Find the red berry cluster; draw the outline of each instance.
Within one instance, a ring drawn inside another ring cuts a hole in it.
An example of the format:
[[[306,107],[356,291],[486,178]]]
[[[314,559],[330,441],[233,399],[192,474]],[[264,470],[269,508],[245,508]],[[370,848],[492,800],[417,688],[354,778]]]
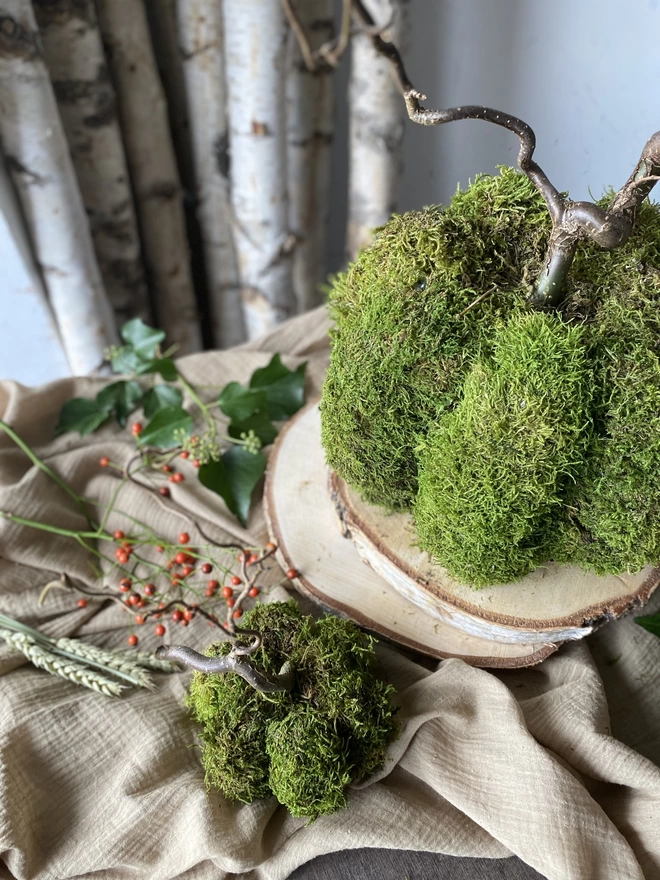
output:
[[[111,534],[116,546],[114,556],[121,575],[117,585],[118,593],[116,600],[131,613],[135,626],[142,626],[152,618],[156,624],[153,631],[158,638],[165,636],[167,629],[161,618],[168,614],[171,623],[186,626],[197,616],[203,616],[212,626],[222,626],[230,632],[234,632],[234,621],[240,619],[244,612],[243,605],[247,599],[256,599],[260,594],[260,588],[256,582],[264,567],[264,562],[275,553],[276,545],[270,542],[263,550],[244,549],[236,557],[241,574],[235,574],[213,558],[214,547],[207,545],[197,548],[191,546],[189,532],[180,532],[176,544],[165,541],[155,546],[150,538],[127,535],[119,528]],[[151,463],[172,482],[184,482],[184,475],[175,469],[172,457],[164,463],[160,455],[160,462]],[[150,552],[144,553],[145,548],[167,556],[164,562],[153,562]],[[121,469],[104,456],[99,461],[100,466]],[[137,422],[130,427],[136,437],[142,433],[143,425]],[[160,486],[157,490],[162,497],[170,497],[169,486]],[[134,632],[128,636],[129,645],[136,646],[140,640]],[[190,459],[190,451],[184,450],[177,454],[183,460]],[[295,569],[286,571],[287,578],[294,579],[299,575]],[[226,619],[222,624],[217,612],[223,607]],[[86,607],[88,599],[78,599],[79,608]],[[222,577],[210,577],[216,568]],[[193,466],[200,467],[200,460],[192,459]]]

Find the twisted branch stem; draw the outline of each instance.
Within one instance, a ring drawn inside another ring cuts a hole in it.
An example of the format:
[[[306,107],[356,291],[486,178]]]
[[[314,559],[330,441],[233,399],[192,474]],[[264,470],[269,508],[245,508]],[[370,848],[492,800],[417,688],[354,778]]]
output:
[[[233,672],[239,675],[257,690],[263,693],[270,693],[290,691],[293,685],[293,672],[288,662],[284,664],[278,675],[272,676],[258,670],[245,661],[236,656],[233,651],[228,655],[220,657],[207,657],[190,648],[183,646],[172,645],[158,647],[155,656],[159,659],[175,660],[205,674],[215,674]]]
[[[518,165],[544,198],[553,223],[543,270],[530,300],[535,307],[544,308],[555,306],[560,300],[563,286],[580,240],[589,239],[608,249],[621,246],[628,240],[634,224],[637,209],[648,195],[660,174],[660,132],[656,132],[646,144],[633,173],[606,210],[590,202],[574,202],[563,197],[533,158],[536,142],[534,131],[529,125],[516,117],[491,108],[475,105],[436,110],[426,109],[420,104],[426,97],[415,89],[407,74],[401,57],[395,45],[384,40],[380,33],[374,33],[374,20],[361,0],[352,0],[352,6],[358,18],[370,34],[374,48],[390,62],[397,84],[403,95],[410,120],[421,125],[437,125],[465,119],[479,119],[503,127],[516,134],[520,141]]]

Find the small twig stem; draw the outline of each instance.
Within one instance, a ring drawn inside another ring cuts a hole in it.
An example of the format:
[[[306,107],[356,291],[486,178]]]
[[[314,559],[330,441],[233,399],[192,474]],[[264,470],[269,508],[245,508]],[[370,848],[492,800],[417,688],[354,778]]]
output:
[[[263,693],[272,693],[290,691],[293,685],[293,675],[289,664],[285,663],[277,676],[271,676],[256,669],[245,661],[237,657],[231,653],[220,657],[207,657],[190,648],[183,646],[170,645],[159,647],[156,652],[156,657],[162,659],[175,660],[196,670],[208,674],[215,674],[233,672],[239,675],[257,690]]]
[[[281,0],[284,12],[297,40],[306,67],[309,72],[316,72],[317,66],[309,41],[293,4],[292,0]]]

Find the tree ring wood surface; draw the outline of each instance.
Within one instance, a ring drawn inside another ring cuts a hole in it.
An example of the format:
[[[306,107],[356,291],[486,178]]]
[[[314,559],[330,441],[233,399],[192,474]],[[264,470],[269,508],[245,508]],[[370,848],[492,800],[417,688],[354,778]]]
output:
[[[461,630],[446,617],[434,617],[404,596],[362,559],[354,541],[343,533],[329,486],[329,473],[320,439],[320,416],[317,404],[313,404],[300,411],[282,430],[271,453],[265,487],[265,511],[271,536],[278,547],[277,558],[284,569],[294,568],[299,574],[294,582],[297,589],[327,609],[354,620],[361,626],[397,643],[438,658],[459,657],[474,666],[508,668],[528,666],[538,663],[557,649],[558,642],[537,637],[532,641],[505,642],[478,636]]]
[[[454,581],[443,568],[432,561],[427,553],[416,546],[415,528],[410,514],[390,514],[366,502],[333,472],[330,478],[330,491],[345,532],[349,532],[360,555],[401,593],[430,614],[474,635],[506,642],[557,642],[578,639],[590,634],[599,626],[645,604],[660,582],[660,570],[650,566],[635,574],[600,576],[573,566],[549,563],[514,583],[478,589]]]

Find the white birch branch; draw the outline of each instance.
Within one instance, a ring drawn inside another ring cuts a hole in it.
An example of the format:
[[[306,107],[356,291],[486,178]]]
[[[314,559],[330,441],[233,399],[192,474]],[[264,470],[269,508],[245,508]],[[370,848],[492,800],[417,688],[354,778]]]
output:
[[[347,243],[348,259],[355,259],[360,249],[369,244],[373,237],[373,230],[386,222],[396,208],[402,170],[402,145],[406,115],[405,107],[392,77],[388,60],[376,52],[368,34],[357,30],[353,38],[349,90],[349,185]],[[365,0],[365,5],[379,26],[388,25],[384,37],[393,41],[400,50],[404,49],[408,33],[408,0]]]
[[[36,264],[24,218],[14,187],[4,167],[4,162],[0,161],[0,264],[2,268],[2,286],[3,308],[0,312],[0,337],[3,341],[0,351],[0,377],[13,379],[27,385],[36,385],[71,375],[40,273]]]
[[[130,181],[117,116],[116,99],[107,68],[93,0],[80,0],[75,5],[66,0],[33,0],[46,62],[57,100],[61,119],[68,141],[82,197],[88,217],[97,258],[106,291],[120,326],[130,318],[138,316],[149,322],[151,318]]]
[[[327,64],[320,64],[314,72],[307,69],[295,33],[291,28],[288,36],[286,93],[287,111],[287,147],[289,194],[289,227],[298,240],[293,255],[293,287],[299,311],[305,311],[321,303],[319,285],[324,278],[326,233],[328,217],[328,192],[330,176],[330,158],[334,125],[334,71]],[[331,40],[334,33],[333,0],[296,0],[296,11],[312,52]]]
[[[231,150],[230,179],[234,220],[234,232],[248,337],[253,338],[296,312],[292,287],[292,251],[295,241],[288,227],[287,175],[284,86],[285,53],[288,28],[279,0],[223,0],[229,125]]]
[[[144,0],[152,39],[152,43],[158,70],[165,89],[168,113],[174,149],[182,183],[185,189],[192,193],[194,186],[193,160],[190,139],[190,124],[185,84],[182,66],[182,57],[178,21],[178,7],[180,0]]]
[[[116,340],[112,311],[105,293],[95,256],[86,215],[43,55],[32,5],[28,0],[0,0],[0,135],[7,164],[24,212],[36,258],[40,265],[49,299],[71,369],[76,374],[88,374],[102,365],[105,348]]]
[[[180,183],[168,123],[166,102],[154,59],[143,0],[97,0],[97,9],[119,103],[121,125],[136,203],[146,261],[160,324],[170,341],[179,342],[179,353],[195,351],[201,347],[201,336],[192,282]]]
[[[219,0],[178,0],[177,7],[180,45],[186,91],[194,169],[196,208],[201,234],[215,344],[223,348],[238,344],[246,339],[236,254],[233,240],[229,182],[229,141],[223,56],[223,24]]]

